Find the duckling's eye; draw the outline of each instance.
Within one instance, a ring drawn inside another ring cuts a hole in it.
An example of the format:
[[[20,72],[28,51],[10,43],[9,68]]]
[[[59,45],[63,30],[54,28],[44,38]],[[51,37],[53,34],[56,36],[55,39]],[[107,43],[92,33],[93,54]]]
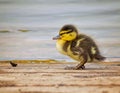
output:
[[[65,34],[69,34],[69,33],[73,32],[73,29],[69,29],[68,31],[60,34],[61,35]]]
[[[71,29],[69,30],[67,30],[69,31],[65,33],[67,34],[73,32],[73,30]]]

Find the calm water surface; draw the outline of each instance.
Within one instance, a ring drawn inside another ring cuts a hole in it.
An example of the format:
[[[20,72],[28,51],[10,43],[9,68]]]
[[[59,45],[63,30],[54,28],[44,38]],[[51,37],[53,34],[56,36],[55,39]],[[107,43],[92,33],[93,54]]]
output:
[[[53,41],[52,38],[53,37],[57,35],[59,30],[63,25],[68,24],[74,24],[80,29],[80,33],[84,33],[92,37],[95,39],[100,48],[101,52],[104,56],[111,57],[120,57],[120,1],[118,0],[59,0],[61,1],[53,0],[4,0],[0,0],[0,60],[13,59],[41,59],[39,58],[46,59],[56,59],[69,60],[69,58],[59,54],[55,47],[55,42],[57,41]],[[18,31],[22,29],[25,30],[30,30],[26,32]]]

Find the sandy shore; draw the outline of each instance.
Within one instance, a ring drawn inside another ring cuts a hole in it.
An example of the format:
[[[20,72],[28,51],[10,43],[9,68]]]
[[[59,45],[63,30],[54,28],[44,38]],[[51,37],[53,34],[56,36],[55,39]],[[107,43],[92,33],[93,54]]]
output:
[[[0,93],[120,93],[120,62],[107,62],[87,63],[86,65],[86,69],[84,70],[64,70],[64,67],[69,66],[74,66],[77,64],[73,62],[70,63],[66,62],[57,62],[54,60],[41,60],[43,61],[37,60],[15,60],[11,62],[14,62],[18,64],[18,66],[16,67],[12,67],[9,63],[9,61],[0,62]]]

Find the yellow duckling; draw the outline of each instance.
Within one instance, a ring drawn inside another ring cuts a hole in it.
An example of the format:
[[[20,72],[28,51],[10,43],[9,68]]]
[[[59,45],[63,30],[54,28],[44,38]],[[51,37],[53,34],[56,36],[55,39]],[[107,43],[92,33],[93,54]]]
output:
[[[93,40],[93,39],[88,36],[83,34],[79,34],[77,29],[74,25],[68,24],[69,25],[64,25],[60,30],[59,35],[53,38],[55,40],[57,40],[56,46],[58,51],[63,54],[68,56],[80,62],[76,67],[68,67],[65,69],[75,69],[75,70],[79,69],[83,69],[85,68],[84,64],[88,61],[93,61],[95,59],[100,61],[105,59],[105,57],[101,56],[100,52],[96,44]]]

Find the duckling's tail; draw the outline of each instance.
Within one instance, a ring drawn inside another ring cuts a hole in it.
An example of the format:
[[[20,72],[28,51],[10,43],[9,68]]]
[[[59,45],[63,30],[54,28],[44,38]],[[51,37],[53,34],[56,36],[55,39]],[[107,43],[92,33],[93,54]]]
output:
[[[101,55],[96,55],[95,58],[96,59],[100,61],[102,61],[106,59],[107,58]]]

